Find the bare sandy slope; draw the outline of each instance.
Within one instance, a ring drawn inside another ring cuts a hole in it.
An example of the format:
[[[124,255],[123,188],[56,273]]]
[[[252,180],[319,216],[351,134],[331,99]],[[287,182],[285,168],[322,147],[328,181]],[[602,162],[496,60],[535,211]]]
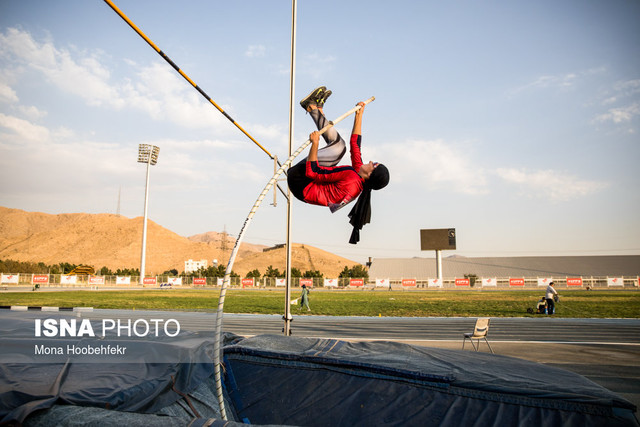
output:
[[[140,268],[143,217],[129,218],[112,214],[88,214],[82,213],[54,215],[0,207],[0,258],[53,264],[61,262],[92,265],[97,269],[105,266],[113,270],[120,268]],[[146,275],[159,274],[171,268],[183,272],[185,260],[216,259],[223,263],[227,261],[235,241],[227,234],[226,245],[222,245],[224,233],[209,232],[189,237],[183,237],[148,220]],[[293,244],[292,266],[301,270],[319,270],[327,276],[335,277],[346,265],[350,267],[358,263],[309,246]],[[242,243],[233,270],[241,275],[256,268],[263,274],[269,265],[284,272],[285,266],[285,248],[263,252],[265,246]]]
[[[345,266],[351,267],[357,263],[311,246],[293,243],[292,246],[292,268],[297,268],[302,272],[309,270],[317,270],[323,273],[327,277],[338,277],[339,273],[343,270]],[[238,273],[248,271],[257,268],[263,275],[269,265],[276,268],[281,272],[286,271],[286,249],[284,246],[279,248],[270,250],[266,252],[248,254],[242,259],[236,262],[234,268]]]

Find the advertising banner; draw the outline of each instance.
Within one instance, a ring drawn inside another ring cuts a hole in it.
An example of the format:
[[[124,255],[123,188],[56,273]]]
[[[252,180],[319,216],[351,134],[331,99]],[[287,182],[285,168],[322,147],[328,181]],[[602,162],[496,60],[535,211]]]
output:
[[[286,279],[284,278],[276,278],[275,281],[276,279],[275,285],[278,287],[286,287]]]
[[[338,280],[336,279],[324,279],[324,287],[338,287]]]
[[[224,278],[220,277],[218,278],[217,279],[217,286],[223,286],[224,280]]]
[[[470,286],[470,279],[468,278],[456,278],[455,281],[455,285],[458,286]]]
[[[88,280],[90,285],[104,285],[105,283],[105,277],[103,276],[90,276]]]
[[[173,286],[180,286],[183,284],[182,279],[182,277],[169,277],[168,279],[168,283]]]
[[[129,276],[116,276],[116,285],[129,285],[131,282],[131,277]]]
[[[523,278],[510,278],[509,281],[509,285],[512,286],[524,286],[525,284],[525,279]]]
[[[146,285],[156,285],[157,283],[157,278],[155,277],[147,277],[143,278],[143,284]]]
[[[402,286],[411,287],[415,287],[416,285],[416,279],[402,279]]]
[[[624,280],[622,277],[614,278],[609,278],[608,276],[607,281],[607,285],[610,286],[624,286]]]
[[[543,286],[545,287],[549,285],[553,280],[552,278],[538,278],[537,281],[538,286]]]
[[[482,287],[496,287],[497,285],[497,278],[493,277],[495,278],[483,278],[482,281]]]
[[[581,286],[583,285],[583,281],[582,278],[567,278],[566,281],[567,286]]]
[[[389,279],[376,279],[375,286],[378,287],[383,287],[388,288],[390,287],[390,283]]]
[[[428,282],[428,287],[442,287],[442,280],[437,278],[435,279],[429,279]]]
[[[313,287],[313,279],[311,278],[299,278],[299,286],[305,285],[307,287]]]
[[[76,284],[77,280],[77,276],[73,275],[61,275],[60,278],[60,283],[63,284]]]
[[[351,278],[349,284],[349,286],[359,287],[364,286],[364,280],[362,279]]]
[[[205,278],[193,278],[193,285],[196,285],[203,286],[207,284],[207,279]]]
[[[33,274],[32,277],[32,284],[48,284],[49,282],[49,275],[47,274]]]
[[[254,285],[254,278],[244,278],[241,283],[243,288],[249,287],[253,287]]]
[[[4,283],[17,284],[19,283],[19,274],[2,274],[1,276],[0,283]]]

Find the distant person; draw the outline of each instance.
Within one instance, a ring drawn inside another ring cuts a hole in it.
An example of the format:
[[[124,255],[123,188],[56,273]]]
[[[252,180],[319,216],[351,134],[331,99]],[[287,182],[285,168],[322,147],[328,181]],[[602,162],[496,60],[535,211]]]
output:
[[[555,300],[557,300],[558,296],[558,294],[554,287],[554,282],[550,282],[546,290],[546,294],[545,298],[547,303],[547,312],[550,316],[551,315],[555,313]]]
[[[302,288],[302,294],[300,298],[300,305],[299,310],[302,309],[303,304],[307,309],[307,311],[311,311],[309,305],[309,291],[307,287],[303,283]]]
[[[371,212],[370,199],[372,190],[383,189],[389,183],[389,171],[383,164],[371,162],[363,164],[361,157],[361,126],[365,103],[357,103],[361,108],[356,112],[350,142],[351,166],[337,166],[346,152],[346,144],[335,128],[331,127],[322,135],[327,145],[319,149],[319,132],[315,131],[310,134],[311,148],[308,157],[289,169],[287,176],[289,188],[295,197],[306,203],[329,207],[332,213],[358,198],[349,215],[353,229],[349,242],[355,245],[359,240],[359,232],[365,224],[370,222]],[[319,130],[329,124],[323,113],[323,106],[332,92],[323,86],[315,89],[299,103],[310,114]]]

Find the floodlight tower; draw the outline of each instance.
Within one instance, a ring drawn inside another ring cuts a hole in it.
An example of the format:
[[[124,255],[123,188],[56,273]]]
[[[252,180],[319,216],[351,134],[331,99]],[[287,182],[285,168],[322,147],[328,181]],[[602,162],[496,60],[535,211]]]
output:
[[[138,162],[147,164],[146,176],[145,195],[144,208],[143,231],[142,241],[141,262],[139,282],[141,285],[144,284],[145,271],[146,249],[147,227],[148,205],[149,184],[150,174],[150,166],[156,165],[160,149],[156,146],[148,144],[139,144],[138,158]]]

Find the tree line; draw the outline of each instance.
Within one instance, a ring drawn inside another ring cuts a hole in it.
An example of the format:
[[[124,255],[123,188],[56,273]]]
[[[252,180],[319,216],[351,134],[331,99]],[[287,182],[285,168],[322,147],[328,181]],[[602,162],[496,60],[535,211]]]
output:
[[[338,278],[362,278],[369,279],[368,271],[361,265],[355,265],[350,268],[345,266],[343,270],[339,275]],[[259,270],[255,269],[247,273],[246,277],[259,279],[264,277],[281,278],[285,276],[285,272],[280,272],[280,270],[270,265],[267,268],[264,274],[261,274]],[[324,274],[317,270],[308,270],[303,273],[297,268],[293,267],[291,269],[291,277],[296,278],[317,278],[324,279]]]
[[[77,264],[65,262],[61,262],[56,264],[46,264],[43,262],[17,261],[15,260],[8,259],[4,260],[0,260],[0,271],[5,273],[36,274],[67,274],[83,264]],[[139,276],[139,268],[129,268],[119,269],[114,271],[104,266],[95,272],[96,275]]]
[[[0,260],[0,272],[10,273],[33,274],[67,274],[82,264],[76,264],[65,262],[50,265],[42,262],[17,261],[9,259],[4,260]],[[226,268],[222,265],[217,265],[199,269],[195,272],[179,274],[178,270],[175,269],[167,270],[160,275],[171,276],[204,277],[224,277]],[[339,274],[338,278],[369,278],[368,272],[364,266],[360,265],[355,265],[351,267],[345,266],[341,273]],[[110,276],[114,275],[119,276],[139,276],[140,272],[138,268],[126,268],[113,271],[105,266],[95,271],[96,275]],[[258,269],[254,269],[247,273],[246,277],[259,279],[265,277],[280,278],[284,277],[286,272],[282,272],[278,269],[269,265],[263,275]],[[298,278],[324,278],[324,276],[319,270],[308,270],[304,272],[295,267],[291,269],[291,277]],[[241,276],[232,270],[231,277],[239,277]]]

